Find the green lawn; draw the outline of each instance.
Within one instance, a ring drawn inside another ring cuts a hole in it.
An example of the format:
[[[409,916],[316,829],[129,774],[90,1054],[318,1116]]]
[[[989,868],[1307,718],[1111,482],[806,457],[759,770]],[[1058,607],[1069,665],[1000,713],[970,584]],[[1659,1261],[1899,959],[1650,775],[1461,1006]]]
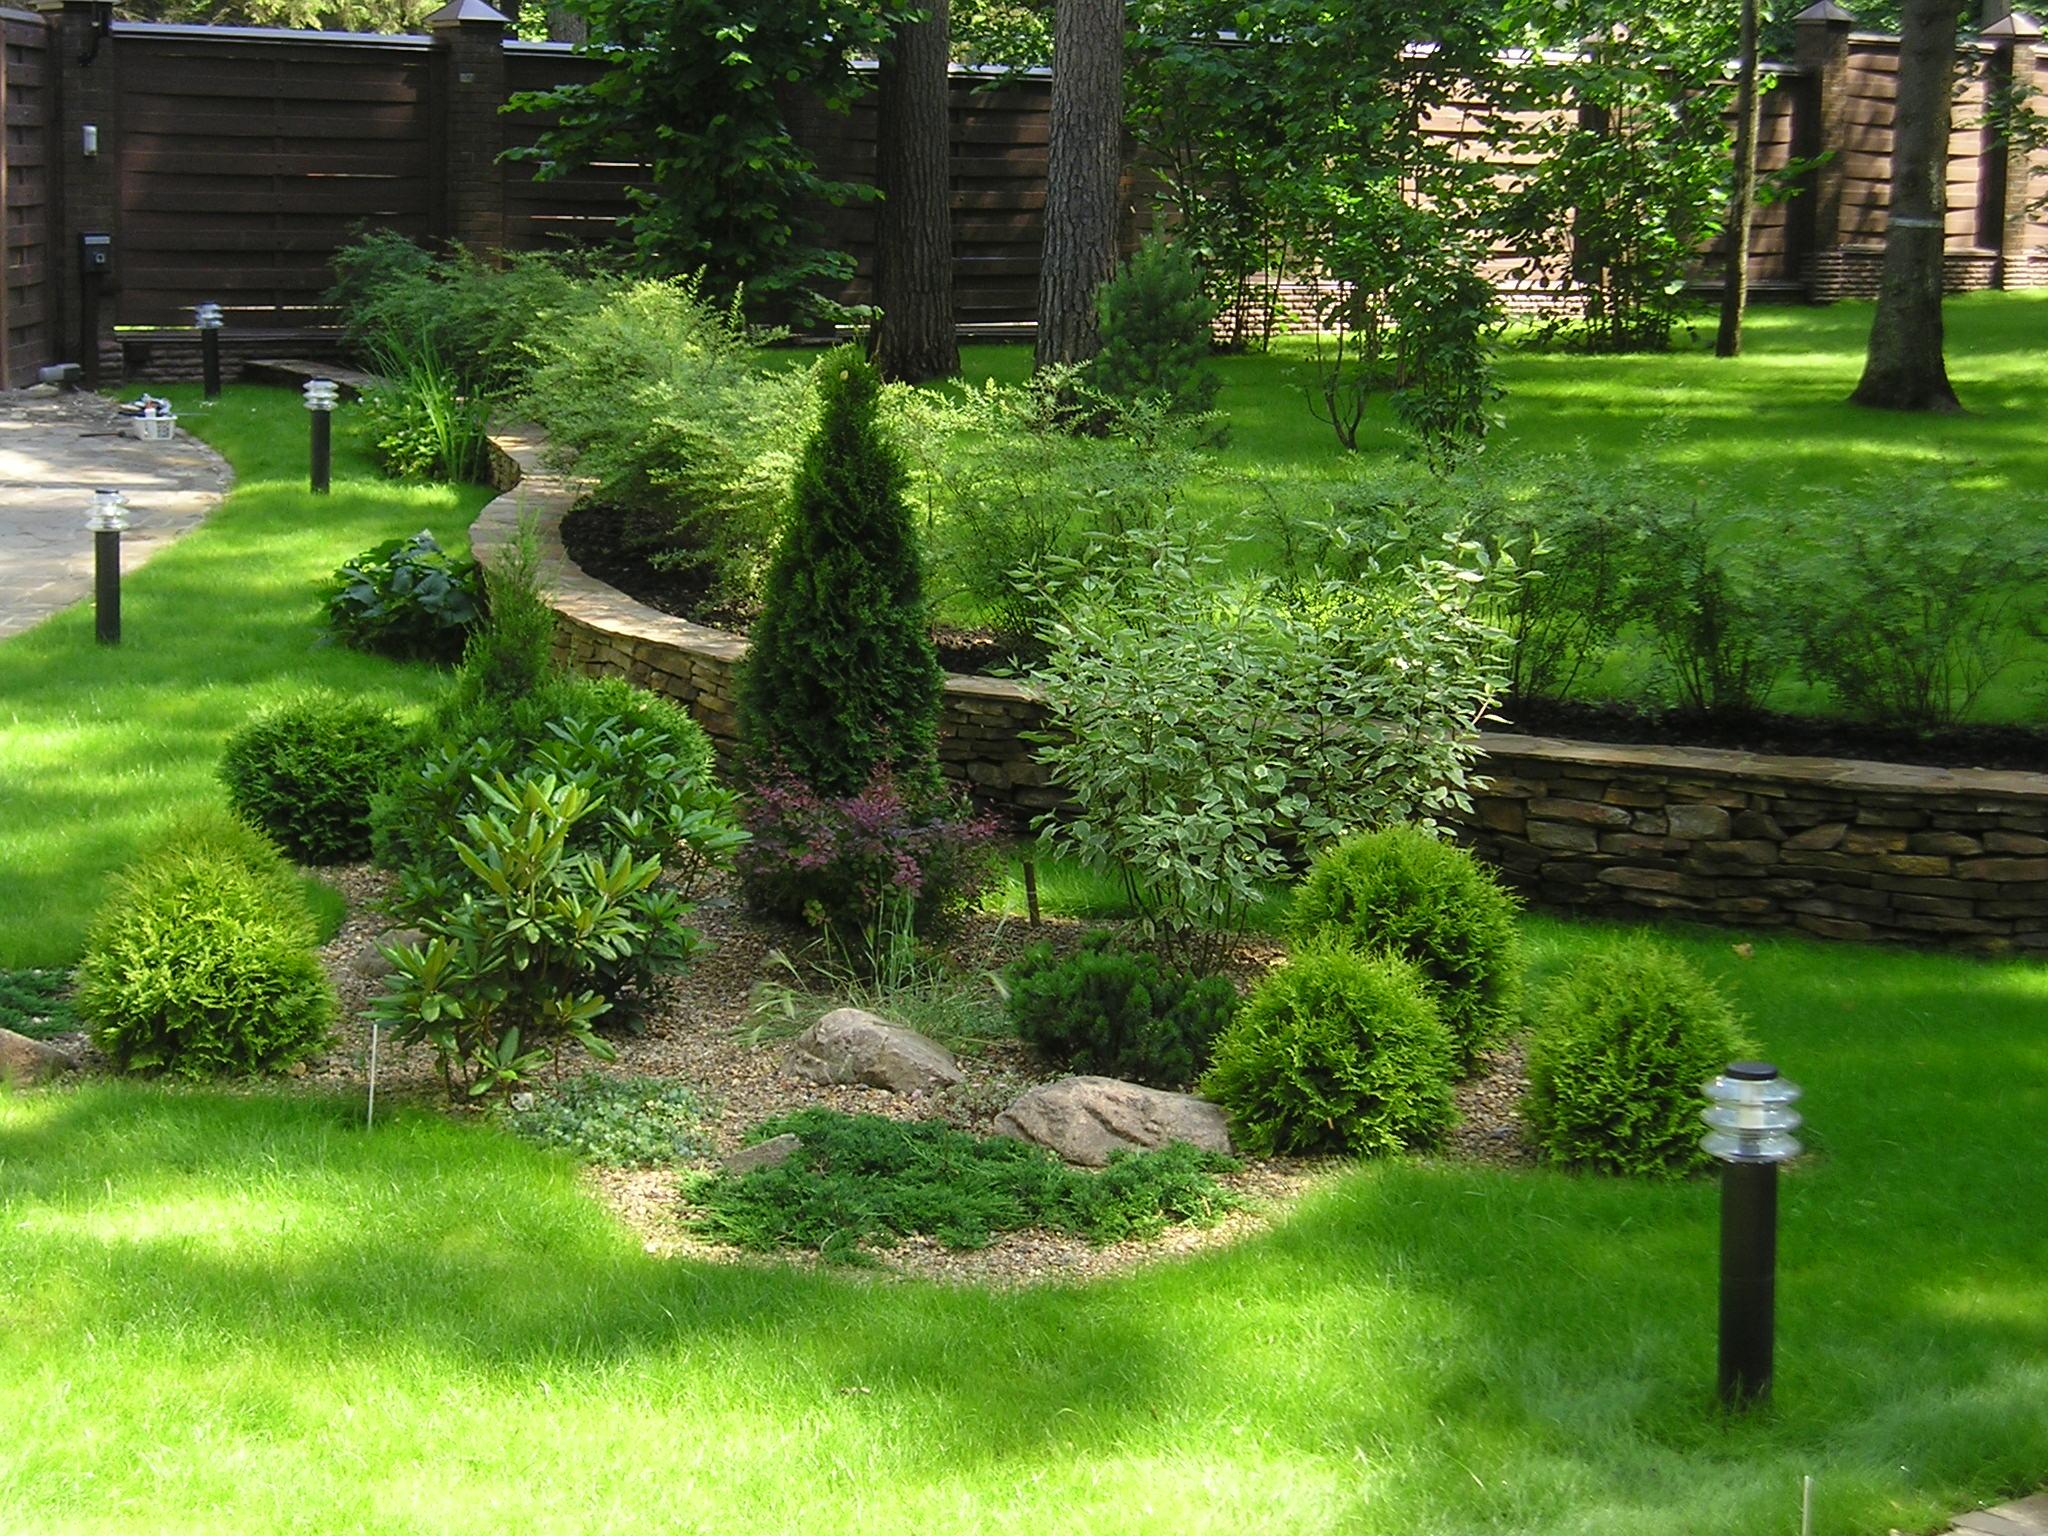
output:
[[[1825,539],[1830,515],[1815,493],[1867,479],[1879,487],[1917,469],[1957,474],[1963,505],[2023,509],[2039,528],[2048,524],[2048,293],[1998,293],[1956,298],[1945,305],[1948,368],[1967,414],[1946,417],[1869,411],[1845,403],[1861,373],[1873,306],[1758,307],[1747,318],[1744,355],[1731,361],[1713,357],[1711,317],[1666,355],[1599,358],[1513,343],[1501,359],[1503,425],[1489,442],[1489,453],[1547,452],[1584,441],[1599,463],[1618,466],[1648,461],[1689,473],[1764,517],[1776,540]],[[1218,360],[1232,439],[1219,462],[1230,472],[1277,484],[1308,485],[1362,471],[1398,446],[1379,404],[1364,452],[1348,456],[1306,406],[1311,375],[1306,342],[1283,338],[1271,353]],[[2015,636],[2024,660],[1991,685],[1977,711],[1986,720],[2038,721],[2048,677],[2048,648]],[[1245,488],[1226,483],[1197,490],[1195,504],[1253,537],[1239,557],[1257,563],[1269,553]],[[965,376],[1022,380],[1030,367],[1027,347],[983,346],[964,349]],[[1628,697],[1645,686],[1641,656],[1607,668],[1592,690]],[[1777,701],[1788,709],[1823,707],[1813,692],[1793,682]],[[1648,442],[1647,434],[1675,423],[1676,436]]]
[[[183,423],[222,451],[237,468],[237,489],[202,526],[158,555],[123,584],[123,644],[112,650],[95,644],[90,604],[80,605],[0,645],[0,871],[0,967],[71,963],[105,881],[163,821],[221,794],[213,771],[226,736],[256,709],[301,688],[320,684],[408,711],[422,707],[443,685],[434,669],[400,665],[321,644],[319,587],[344,559],[377,542],[430,527],[444,541],[457,540],[491,492],[478,488],[402,486],[379,479],[345,411],[337,435],[333,494],[317,498],[306,489],[306,414],[294,392],[235,385],[212,407],[201,406],[196,388],[170,388]]]
[[[1789,1175],[1784,1196],[1778,1393],[1774,1411],[1730,1423],[1711,1409],[1716,1199],[1711,1181],[1663,1187],[1402,1161],[1348,1172],[1267,1234],[1231,1249],[1092,1286],[1000,1294],[859,1276],[654,1260],[580,1192],[569,1164],[479,1125],[414,1111],[366,1136],[355,1104],[112,1085],[0,1098],[0,1420],[0,1522],[12,1536],[223,1531],[428,1533],[1045,1531],[1617,1536],[1795,1532],[1801,1475],[1814,1475],[1820,1533],[1906,1531],[2048,1477],[2048,1063],[2048,970],[1761,938],[1746,962],[1718,935],[1678,940],[1739,996],[1763,1042],[1807,1089],[1815,1153]],[[1532,923],[1538,962],[1548,966],[1587,941],[1586,927]]]

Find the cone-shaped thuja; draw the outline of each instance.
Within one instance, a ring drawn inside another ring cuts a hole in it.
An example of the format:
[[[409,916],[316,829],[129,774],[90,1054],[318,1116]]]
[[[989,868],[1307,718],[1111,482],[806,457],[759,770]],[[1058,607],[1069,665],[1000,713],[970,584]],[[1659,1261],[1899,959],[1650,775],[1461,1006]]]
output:
[[[850,795],[862,790],[877,763],[915,780],[934,778],[937,724],[943,681],[932,644],[902,459],[877,418],[879,378],[855,350],[843,347],[821,360],[819,421],[803,452],[741,683],[740,712],[744,742],[755,767],[781,764],[824,795]]]

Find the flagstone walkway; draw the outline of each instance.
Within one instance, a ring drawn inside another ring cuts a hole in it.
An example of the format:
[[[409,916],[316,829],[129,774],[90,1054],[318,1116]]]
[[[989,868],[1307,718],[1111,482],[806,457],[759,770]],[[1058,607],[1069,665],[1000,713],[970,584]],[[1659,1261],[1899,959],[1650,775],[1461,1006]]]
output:
[[[94,488],[115,488],[125,493],[132,523],[122,539],[122,569],[128,573],[201,520],[223,498],[233,475],[221,457],[180,430],[170,443],[142,443],[107,398],[85,393],[40,395],[33,391],[0,391],[0,640],[91,594],[94,540],[85,523]]]

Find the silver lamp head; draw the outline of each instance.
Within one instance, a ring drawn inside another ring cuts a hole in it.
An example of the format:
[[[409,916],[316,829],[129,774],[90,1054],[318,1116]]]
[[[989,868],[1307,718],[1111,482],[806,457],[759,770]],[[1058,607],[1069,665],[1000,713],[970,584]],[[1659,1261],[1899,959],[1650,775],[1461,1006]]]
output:
[[[225,324],[221,305],[214,302],[205,302],[195,306],[195,326],[204,330],[219,329]]]
[[[304,405],[310,411],[333,411],[339,403],[339,387],[334,381],[322,378],[314,378],[303,386]]]
[[[88,509],[87,526],[93,531],[122,531],[130,525],[123,492],[107,487],[94,490]]]
[[[1773,1064],[1750,1061],[1731,1063],[1722,1074],[1703,1086],[1709,1105],[1701,1114],[1709,1129],[1701,1144],[1711,1156],[1728,1163],[1784,1163],[1799,1155],[1802,1145],[1791,1133],[1802,1125],[1802,1117],[1790,1107],[1802,1095],[1798,1086],[1780,1077]]]

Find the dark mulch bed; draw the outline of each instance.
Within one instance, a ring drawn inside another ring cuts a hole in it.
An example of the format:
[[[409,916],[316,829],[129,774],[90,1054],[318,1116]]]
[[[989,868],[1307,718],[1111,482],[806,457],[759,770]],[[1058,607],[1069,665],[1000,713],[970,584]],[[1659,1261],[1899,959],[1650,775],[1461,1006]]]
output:
[[[1705,712],[1653,708],[1630,703],[1516,698],[1501,706],[1504,728],[1526,733],[1618,744],[1722,748],[1776,755],[1858,759],[1917,765],[2048,772],[2048,730],[2017,726],[1965,726],[1930,732],[1760,711]],[[613,510],[586,504],[572,510],[561,525],[565,548],[583,570],[661,612],[739,633],[748,631],[753,615],[743,609],[715,604],[702,572],[661,570],[619,546],[617,517]],[[933,633],[942,666],[949,672],[1003,674],[1027,669],[1043,652],[1028,638],[939,626]]]

